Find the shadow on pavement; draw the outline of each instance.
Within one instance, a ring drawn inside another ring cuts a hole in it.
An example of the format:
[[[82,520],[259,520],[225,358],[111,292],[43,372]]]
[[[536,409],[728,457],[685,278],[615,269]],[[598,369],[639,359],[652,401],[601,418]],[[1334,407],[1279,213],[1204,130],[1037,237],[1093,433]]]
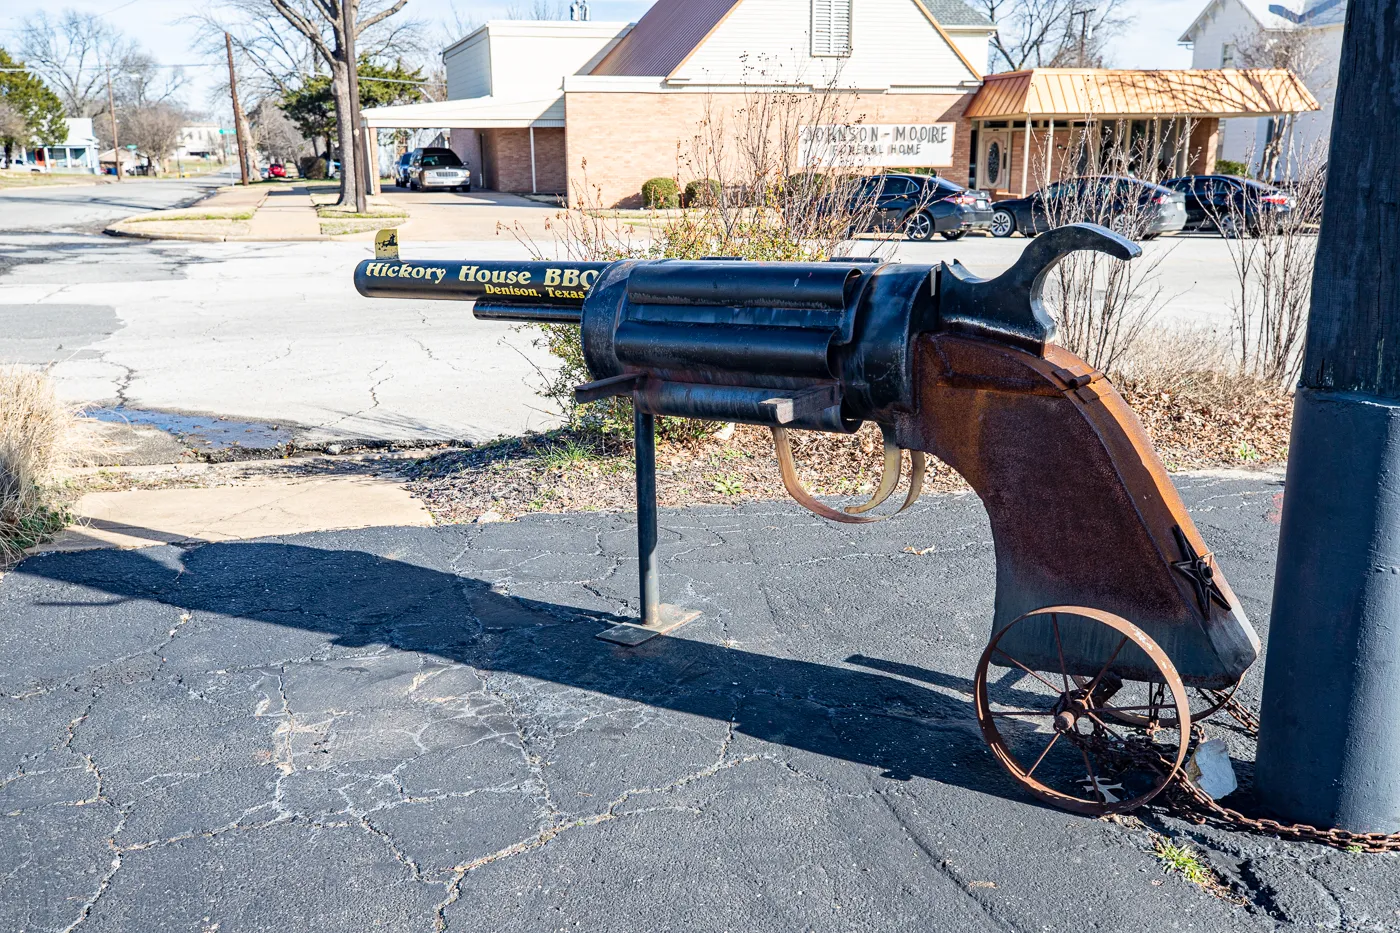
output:
[[[867,671],[767,655],[679,637],[659,637],[629,650],[594,639],[594,635],[618,618],[564,605],[502,595],[482,581],[356,550],[334,550],[276,543],[226,543],[198,546],[169,564],[152,556],[157,549],[41,555],[24,562],[19,572],[105,594],[88,601],[46,601],[49,607],[79,608],[156,600],[194,614],[175,645],[184,645],[172,668],[235,669],[274,663],[279,647],[268,642],[267,624],[328,635],[331,651],[376,645],[431,655],[486,671],[517,675],[733,724],[737,734],[879,769],[884,776],[901,780],[922,777],[1028,803],[986,752],[973,712],[969,679],[856,654],[848,660]],[[1015,675],[1001,678],[994,700],[1013,699]],[[966,699],[923,686],[923,682],[955,691]],[[920,683],[874,671],[889,671]]]

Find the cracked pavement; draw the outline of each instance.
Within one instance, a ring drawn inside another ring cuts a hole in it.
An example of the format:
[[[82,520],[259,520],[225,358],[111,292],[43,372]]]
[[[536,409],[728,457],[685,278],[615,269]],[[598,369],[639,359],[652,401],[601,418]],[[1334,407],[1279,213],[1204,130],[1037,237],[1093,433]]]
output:
[[[354,289],[351,274],[357,262],[372,255],[372,243],[229,243],[150,242],[81,235],[0,234],[0,362],[48,366],[64,399],[84,405],[213,416],[285,426],[299,445],[354,441],[482,441],[555,426],[557,419],[533,389],[555,365],[516,325],[473,320],[468,303],[364,299]],[[415,246],[415,255],[519,256],[519,243],[505,241]]]
[[[625,515],[536,515],[512,523],[320,533],[236,543],[45,555],[29,559],[0,581],[0,928],[11,931],[710,930],[956,930],[960,931],[1400,929],[1400,857],[1363,855],[1189,825],[1158,809],[1140,813],[1144,823],[1087,819],[1039,805],[1022,795],[985,750],[971,710],[971,680],[991,612],[993,553],[983,510],[972,495],[931,496],[900,520],[872,526],[832,526],[786,503],[662,512],[663,596],[705,614],[676,633],[627,650],[594,639],[612,616],[635,608],[634,530]],[[1176,481],[1253,620],[1266,627],[1281,486],[1277,479],[1190,475]],[[1150,852],[1153,831],[1193,843],[1233,891],[1224,899],[1166,873]],[[1262,665],[1246,677],[1244,701],[1256,703]],[[1249,747],[1226,735],[1245,767]]]

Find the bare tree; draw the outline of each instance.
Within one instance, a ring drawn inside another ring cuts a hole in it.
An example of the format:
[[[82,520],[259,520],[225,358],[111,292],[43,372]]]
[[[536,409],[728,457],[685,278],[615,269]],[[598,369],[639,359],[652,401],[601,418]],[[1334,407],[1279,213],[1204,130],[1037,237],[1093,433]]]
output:
[[[124,72],[138,52],[136,45],[98,15],[65,10],[56,20],[43,11],[24,20],[20,28],[21,55],[34,70],[41,74],[62,100],[70,115],[78,117],[92,116],[102,111],[106,102],[105,86],[107,69]]]
[[[297,158],[312,153],[312,144],[302,134],[295,124],[271,98],[265,98],[253,107],[248,113],[253,146],[265,153],[273,161],[296,163]]]
[[[997,25],[999,31],[993,36],[994,71],[1041,67],[1096,67],[1104,63],[1106,49],[1130,22],[1125,0],[969,0],[969,5],[985,15]]]
[[[1315,94],[1328,80],[1318,73],[1326,55],[1322,45],[1316,39],[1312,31],[1307,29],[1260,30],[1235,37],[1234,62],[1240,68],[1281,68],[1290,70],[1301,78]],[[1269,133],[1260,153],[1259,179],[1274,180],[1282,175],[1281,157],[1290,144],[1297,114],[1289,113],[1270,118]]]
[[[354,108],[350,87],[351,59],[378,58],[400,54],[407,57],[423,49],[422,24],[406,18],[390,19],[406,6],[407,0],[222,0],[223,17],[207,12],[193,18],[200,26],[201,42],[223,42],[223,32],[227,30],[265,81],[262,93],[249,95],[254,99],[298,87],[306,76],[329,72],[335,104],[337,133],[341,159],[341,181],[340,206],[354,205],[360,192],[359,153],[351,127]],[[345,28],[347,6],[354,26],[349,36]]]

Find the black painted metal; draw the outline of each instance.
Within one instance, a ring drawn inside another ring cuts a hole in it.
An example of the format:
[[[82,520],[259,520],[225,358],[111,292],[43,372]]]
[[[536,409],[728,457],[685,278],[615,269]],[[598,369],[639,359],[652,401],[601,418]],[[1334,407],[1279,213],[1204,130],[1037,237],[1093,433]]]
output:
[[[1395,0],[1350,0],[1347,8],[1327,172],[1327,197],[1318,241],[1302,383],[1296,397],[1261,710],[1256,785],[1261,801],[1284,819],[1355,831],[1400,832],[1400,531],[1400,277],[1400,202],[1391,165],[1400,135],[1400,18]]]
[[[581,309],[588,293],[609,264],[598,262],[533,262],[491,261],[475,262],[372,259],[358,263],[354,277],[356,289],[365,297],[424,298],[472,301],[482,299],[532,305],[560,306]]]
[[[658,512],[656,492],[655,447],[655,417],[636,408],[634,412],[634,440],[636,475],[637,521],[639,568],[639,600],[641,624],[653,626],[660,623],[659,569],[657,560]]]
[[[1129,260],[1141,254],[1141,248],[1120,235],[1094,224],[1075,223],[1053,229],[1032,240],[1012,267],[990,281],[972,276],[958,263],[947,266],[938,281],[940,296],[937,326],[925,328],[951,331],[997,340],[1040,354],[1055,332],[1055,324],[1041,304],[1040,297],[1042,280],[1060,260],[1076,250],[1092,250],[1102,252],[1121,260]]]

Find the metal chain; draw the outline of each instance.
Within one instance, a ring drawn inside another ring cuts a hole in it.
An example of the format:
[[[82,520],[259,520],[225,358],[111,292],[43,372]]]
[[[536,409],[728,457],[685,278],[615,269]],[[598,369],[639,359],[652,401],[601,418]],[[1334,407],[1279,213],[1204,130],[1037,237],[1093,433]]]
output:
[[[1185,774],[1185,769],[1177,769],[1165,796],[1169,805],[1185,819],[1196,824],[1212,823],[1297,840],[1317,843],[1355,852],[1400,852],[1400,833],[1360,833],[1339,829],[1325,829],[1298,823],[1281,823],[1271,819],[1250,817],[1218,803],[1193,783]],[[1220,707],[1243,726],[1249,736],[1257,740],[1259,719],[1255,712],[1231,697]],[[1200,723],[1192,723],[1193,743],[1196,747],[1206,738]],[[1161,766],[1169,766],[1171,762],[1161,759]]]

